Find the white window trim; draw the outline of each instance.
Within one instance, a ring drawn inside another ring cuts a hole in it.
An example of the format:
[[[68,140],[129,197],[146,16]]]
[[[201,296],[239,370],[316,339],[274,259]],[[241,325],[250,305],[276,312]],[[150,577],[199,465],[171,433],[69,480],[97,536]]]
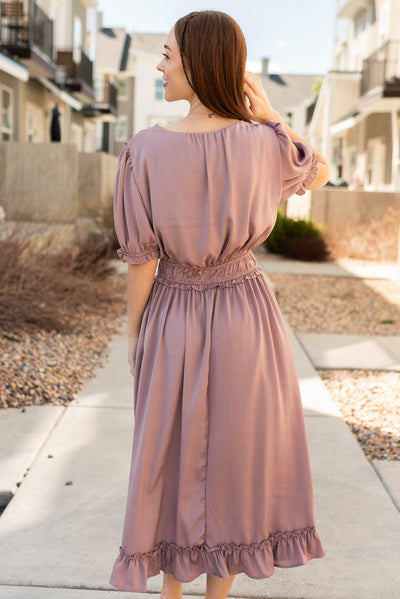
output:
[[[1,115],[1,137],[0,141],[4,140],[3,139],[3,133],[4,133],[10,136],[10,141],[14,139],[14,109],[13,111],[14,103],[14,90],[6,85],[0,85]],[[9,93],[10,99],[9,114],[10,128],[5,127],[3,124],[3,91]]]

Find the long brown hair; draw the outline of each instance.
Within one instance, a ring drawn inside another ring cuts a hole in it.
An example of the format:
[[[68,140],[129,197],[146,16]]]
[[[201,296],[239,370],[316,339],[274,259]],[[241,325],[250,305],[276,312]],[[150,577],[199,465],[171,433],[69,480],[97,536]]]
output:
[[[247,48],[243,32],[237,22],[226,13],[212,10],[193,11],[182,17],[175,23],[174,32],[180,51],[183,69],[189,84],[197,95],[202,104],[220,116],[231,117],[250,122],[251,118],[248,111],[244,89],[244,74],[247,55]]]

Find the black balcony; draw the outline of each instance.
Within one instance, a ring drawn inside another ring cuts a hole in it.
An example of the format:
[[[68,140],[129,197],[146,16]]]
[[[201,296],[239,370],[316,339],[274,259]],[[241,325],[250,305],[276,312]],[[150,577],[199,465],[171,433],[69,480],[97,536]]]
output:
[[[368,57],[363,63],[360,94],[364,95],[370,90],[378,86],[383,86],[383,97],[400,97],[400,62],[399,60],[400,40],[389,40],[380,48]]]
[[[68,89],[76,94],[81,101],[86,102],[94,99],[93,80],[93,63],[81,49],[75,52],[69,49],[67,50],[57,50],[57,63],[58,67],[57,82],[65,85]],[[78,54],[78,60],[74,57]]]
[[[115,113],[116,115],[117,105],[117,96],[118,92],[117,87],[109,82],[108,85],[108,90],[109,88],[108,95],[108,102],[111,108],[115,109]]]
[[[13,57],[18,56],[22,62],[26,62],[33,76],[47,76],[55,72],[53,37],[53,22],[37,4],[34,0],[27,0],[27,12],[24,11],[24,3],[14,0],[0,1],[1,7],[1,13],[0,46],[3,52]]]
[[[97,82],[96,89],[95,102],[84,104],[81,112],[86,116],[99,116],[103,114],[109,114],[117,116],[117,87],[113,84],[112,84],[107,75],[104,75],[99,82],[100,77]]]

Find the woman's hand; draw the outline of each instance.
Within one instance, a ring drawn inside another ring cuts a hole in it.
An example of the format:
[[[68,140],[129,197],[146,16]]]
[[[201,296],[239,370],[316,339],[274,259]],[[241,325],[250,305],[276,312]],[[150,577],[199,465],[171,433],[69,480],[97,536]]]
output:
[[[128,360],[132,376],[134,376],[135,364],[137,348],[138,339],[138,335],[129,335],[128,338]]]
[[[250,104],[249,108],[250,118],[259,122],[265,122],[269,120],[277,120],[278,112],[274,110],[270,102],[259,77],[253,73],[245,70],[244,77],[244,91],[249,100]]]

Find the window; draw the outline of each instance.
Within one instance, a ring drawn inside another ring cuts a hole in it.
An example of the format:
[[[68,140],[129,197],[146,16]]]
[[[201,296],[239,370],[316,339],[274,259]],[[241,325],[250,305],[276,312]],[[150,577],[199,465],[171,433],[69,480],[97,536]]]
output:
[[[369,16],[370,14],[369,22],[372,24],[376,22],[376,13],[375,0],[372,0],[371,3],[369,10]]]
[[[1,102],[1,134],[0,141],[8,141],[12,139],[13,134],[12,103],[12,90],[4,88],[0,88]]]
[[[355,18],[354,23],[354,33],[356,38],[365,30],[367,22],[367,11],[365,10],[362,12]]]
[[[79,64],[81,61],[82,35],[82,22],[80,18],[76,15],[74,15],[73,26],[73,59],[75,63]]]
[[[95,101],[98,102],[104,102],[104,84],[103,75],[96,75],[94,79],[94,83]]]
[[[385,0],[381,5],[379,9],[379,36],[381,40],[389,38],[390,24],[390,11],[389,2]]]
[[[336,22],[336,24],[335,37],[337,42],[342,43],[346,41],[348,37],[348,29],[349,23],[348,19],[342,18],[338,18]]]
[[[163,83],[164,83],[162,79],[159,78],[155,80],[155,99],[158,100],[162,100],[164,97],[164,92]]]
[[[125,79],[121,79],[117,80],[117,89],[118,99],[126,99],[127,95],[127,80]]]
[[[115,138],[116,141],[125,141],[127,138],[127,117],[125,114],[124,116],[120,116],[118,117],[116,125]]]
[[[366,29],[367,25],[375,23],[376,19],[375,4],[375,0],[372,0],[368,8],[362,11],[354,20],[354,32],[356,38]]]
[[[350,150],[350,164],[351,172],[353,172],[356,170],[357,164],[357,149],[356,147],[352,147]]]

